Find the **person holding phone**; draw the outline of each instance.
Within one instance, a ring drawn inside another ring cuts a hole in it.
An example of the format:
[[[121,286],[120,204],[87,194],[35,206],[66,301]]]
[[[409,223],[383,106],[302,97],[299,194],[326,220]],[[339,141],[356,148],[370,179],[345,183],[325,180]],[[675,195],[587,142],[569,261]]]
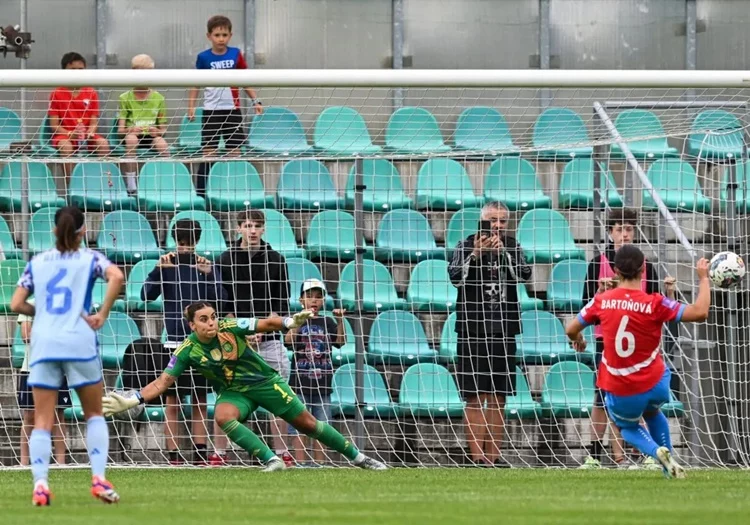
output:
[[[500,447],[503,439],[505,398],[515,393],[515,336],[520,333],[520,309],[516,285],[530,279],[532,272],[516,239],[507,234],[509,211],[502,202],[492,201],[483,206],[477,233],[459,242],[455,248],[448,270],[451,281],[458,291],[456,332],[458,336],[458,350],[457,373],[458,383],[467,404],[464,415],[471,458],[477,466],[510,467],[509,463],[501,454]]]

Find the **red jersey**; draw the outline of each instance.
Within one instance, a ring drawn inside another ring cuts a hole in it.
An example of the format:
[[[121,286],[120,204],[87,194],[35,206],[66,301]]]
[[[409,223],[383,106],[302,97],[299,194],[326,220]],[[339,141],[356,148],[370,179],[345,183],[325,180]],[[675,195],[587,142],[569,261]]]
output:
[[[597,295],[582,309],[577,318],[585,326],[593,324],[597,321],[601,324],[604,348],[602,361],[597,374],[597,386],[603,390],[619,396],[636,395],[647,391],[654,387],[663,376],[665,369],[660,347],[663,323],[675,320],[680,321],[686,305],[670,299],[658,293],[648,295],[641,290],[617,288]]]
[[[57,116],[60,120],[62,126],[67,130],[72,130],[76,128],[78,124],[82,124],[88,129],[91,119],[99,117],[99,102],[97,92],[91,87],[84,87],[79,89],[78,93],[74,96],[73,92],[68,87],[59,87],[54,90],[50,97],[50,103],[48,113],[51,116]]]

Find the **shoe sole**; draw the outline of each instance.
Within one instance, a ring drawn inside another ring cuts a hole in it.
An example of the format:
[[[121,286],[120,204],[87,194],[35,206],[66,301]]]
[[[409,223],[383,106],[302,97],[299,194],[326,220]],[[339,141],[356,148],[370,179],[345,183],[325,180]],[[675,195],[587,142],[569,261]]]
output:
[[[110,504],[118,503],[120,498],[117,493],[108,494],[104,493],[100,493],[92,495],[97,499],[105,503]]]
[[[682,479],[686,477],[684,469],[678,464],[676,462],[673,458],[670,451],[664,447],[657,450],[657,458],[663,467],[663,470],[665,477],[670,478]]]

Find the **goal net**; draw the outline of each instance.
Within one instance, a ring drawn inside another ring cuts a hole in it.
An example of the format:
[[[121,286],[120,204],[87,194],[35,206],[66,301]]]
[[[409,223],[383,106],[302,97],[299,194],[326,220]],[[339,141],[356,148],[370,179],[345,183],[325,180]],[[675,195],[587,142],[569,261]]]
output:
[[[6,71],[0,81],[0,284],[3,316],[0,332],[0,465],[15,466],[28,459],[22,445],[31,428],[30,395],[22,389],[25,329],[8,304],[28,258],[52,246],[54,210],[69,203],[85,210],[88,244],[124,268],[127,283],[99,337],[106,391],[138,389],[159,375],[182,336],[179,310],[192,299],[212,300],[221,314],[298,312],[315,294],[300,291],[306,279],[319,279],[326,289],[320,312],[324,333],[306,328],[289,346],[281,333],[248,341],[298,390],[303,385],[309,407],[366,452],[401,466],[470,466],[502,457],[515,466],[580,466],[592,452],[605,465],[640,461],[628,444],[622,450],[595,404],[593,329],[586,330],[587,352],[576,353],[565,338],[564,326],[585,303],[589,262],[603,266],[618,237],[636,243],[647,256],[650,290],[666,293],[664,279],[674,277],[676,299],[690,303],[697,291],[694,268],[696,260],[728,249],[746,256],[748,193],[746,171],[747,94],[740,73],[485,71],[251,71],[247,72],[137,71]],[[672,374],[673,401],[664,406],[679,460],[693,466],[748,465],[750,422],[750,307],[745,283],[730,291],[714,289],[710,319],[703,324],[665,326],[661,348]],[[111,420],[111,460],[119,465],[189,463],[225,450],[229,465],[258,464],[213,424],[216,395],[196,373],[135,416]],[[462,271],[450,273],[458,243],[479,230],[484,204],[498,202],[508,215],[504,240],[509,252],[515,238],[531,272],[528,280],[517,265],[494,264],[480,286],[464,284]],[[246,422],[275,451],[288,450],[299,465],[346,465],[340,454],[299,441],[287,425],[260,408]],[[190,87],[221,84],[256,88],[263,112],[259,115],[240,88],[242,121],[228,111],[205,111],[199,95],[195,119],[188,119]],[[84,413],[74,391],[60,408],[58,462],[86,464]],[[179,279],[157,268],[161,254],[189,251],[192,237],[174,239],[179,220],[193,220],[201,227],[194,254],[208,259],[207,270],[190,261]],[[482,320],[502,319],[487,346],[481,336],[468,343],[454,328],[465,311],[484,311]],[[49,109],[55,86],[96,88],[64,108]],[[625,206],[638,212],[634,234],[615,232],[607,218]],[[163,96],[164,113],[155,118],[132,109],[155,92]],[[492,347],[492,366],[509,368],[510,377],[487,378],[481,347]],[[93,286],[92,308],[103,302],[104,282]],[[123,97],[133,84],[155,86]],[[500,359],[504,348],[517,350],[511,360]]]

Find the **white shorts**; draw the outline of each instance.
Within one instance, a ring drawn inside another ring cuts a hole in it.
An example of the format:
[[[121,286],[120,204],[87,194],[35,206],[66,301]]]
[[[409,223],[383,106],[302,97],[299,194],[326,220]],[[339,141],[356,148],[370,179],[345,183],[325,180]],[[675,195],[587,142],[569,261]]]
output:
[[[291,371],[291,363],[287,354],[286,349],[282,342],[276,339],[262,341],[259,346],[258,351],[260,355],[271,367],[275,369],[284,380],[288,382]]]
[[[28,381],[28,386],[56,390],[62,386],[65,377],[69,388],[74,389],[97,383],[103,381],[101,358],[97,356],[85,361],[47,361],[39,362],[31,366]]]

